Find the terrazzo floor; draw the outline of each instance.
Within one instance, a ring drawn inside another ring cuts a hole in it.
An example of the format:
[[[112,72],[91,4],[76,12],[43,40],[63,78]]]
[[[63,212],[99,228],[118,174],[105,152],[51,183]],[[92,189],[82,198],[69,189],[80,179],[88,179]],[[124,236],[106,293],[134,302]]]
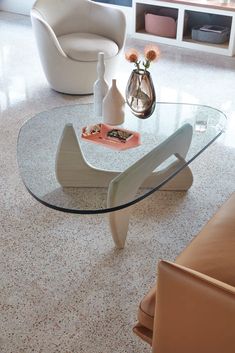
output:
[[[141,353],[150,352],[150,348],[133,335],[132,328],[140,299],[155,282],[157,261],[162,258],[172,261],[234,190],[235,178],[235,58],[226,57],[161,45],[161,60],[152,66],[151,70],[159,101],[185,102],[209,105],[224,111],[228,118],[227,131],[191,165],[194,176],[194,183],[188,193],[158,192],[134,207],[132,214],[129,234],[125,250],[114,249],[107,220],[105,215],[73,215],[58,212],[45,207],[32,198],[23,185],[17,168],[16,153],[17,136],[21,125],[36,113],[58,106],[92,101],[92,96],[82,97],[63,95],[52,91],[48,86],[40,65],[30,23],[29,17],[0,12],[0,103],[1,107],[0,128],[0,269],[0,353],[105,353],[116,352]],[[123,92],[131,69],[130,65],[123,59],[118,80],[119,87]],[[127,45],[143,49],[146,43],[128,39]]]

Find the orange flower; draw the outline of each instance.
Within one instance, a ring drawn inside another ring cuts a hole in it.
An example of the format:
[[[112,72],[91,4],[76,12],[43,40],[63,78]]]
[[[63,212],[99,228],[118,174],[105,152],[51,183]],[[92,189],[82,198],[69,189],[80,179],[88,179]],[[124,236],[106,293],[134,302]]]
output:
[[[150,62],[158,60],[158,59],[160,55],[160,51],[158,47],[154,45],[149,45],[145,47],[144,52],[145,59]]]
[[[125,58],[131,63],[135,63],[134,64],[136,67],[136,71],[140,73],[141,72],[146,72],[146,70],[150,67],[151,63],[151,62],[155,61],[159,58],[160,54],[160,51],[158,47],[154,45],[147,45],[144,50],[144,59],[146,60],[141,61],[139,52],[136,49],[132,48],[128,50],[125,54]],[[141,64],[142,66],[144,68],[141,68]]]
[[[125,54],[125,56],[126,60],[127,60],[132,63],[136,63],[137,62],[139,58],[139,54],[137,50],[133,48],[129,49]]]

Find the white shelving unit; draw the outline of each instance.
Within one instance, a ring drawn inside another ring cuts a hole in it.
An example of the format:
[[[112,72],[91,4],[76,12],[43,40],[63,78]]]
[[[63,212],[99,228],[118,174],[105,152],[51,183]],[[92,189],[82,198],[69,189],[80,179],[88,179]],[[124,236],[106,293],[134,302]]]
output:
[[[222,4],[217,1],[195,0],[188,1],[184,0],[175,0],[171,1],[163,0],[134,0],[133,5],[133,19],[134,17],[133,26],[133,37],[145,40],[154,41],[160,43],[193,49],[229,56],[235,56],[235,1],[228,4]],[[217,44],[195,41],[191,39],[190,33],[185,34],[184,27],[185,16],[195,12],[205,14],[211,14],[221,16],[227,16],[227,17],[231,23],[229,41],[222,44]],[[176,37],[174,38],[169,38],[150,34],[145,31],[145,13],[151,13],[156,14],[158,9],[165,8],[175,9],[178,13]]]

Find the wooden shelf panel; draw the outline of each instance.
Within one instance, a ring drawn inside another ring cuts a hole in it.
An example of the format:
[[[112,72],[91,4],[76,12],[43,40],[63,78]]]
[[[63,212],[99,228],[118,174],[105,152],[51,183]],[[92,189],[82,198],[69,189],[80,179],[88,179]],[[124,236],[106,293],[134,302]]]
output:
[[[139,30],[135,32],[141,34],[142,34],[150,36],[154,38],[163,38],[167,40],[174,41],[176,41],[176,38],[168,37],[164,36],[160,36],[146,32],[145,29],[137,29]]]
[[[190,36],[186,36],[183,38],[183,42],[187,42],[200,45],[211,47],[221,48],[224,49],[228,49],[229,43],[228,41],[224,43],[220,44],[218,44],[206,42],[193,40]]]
[[[203,8],[213,8],[219,10],[235,11],[235,0],[231,0],[230,3],[226,4],[220,3],[219,1],[205,0],[165,0],[161,0],[163,4],[165,2],[176,4],[181,4],[190,6],[195,6]]]

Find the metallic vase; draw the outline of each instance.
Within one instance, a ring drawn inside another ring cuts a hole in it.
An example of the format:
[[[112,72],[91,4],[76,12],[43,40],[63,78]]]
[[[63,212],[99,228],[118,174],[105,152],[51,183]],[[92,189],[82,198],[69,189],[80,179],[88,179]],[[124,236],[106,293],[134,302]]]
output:
[[[156,103],[156,99],[154,86],[149,72],[142,70],[136,71],[138,70],[133,70],[128,81],[126,89],[126,101],[132,112],[136,116],[142,119],[148,118],[153,112],[155,108]]]

